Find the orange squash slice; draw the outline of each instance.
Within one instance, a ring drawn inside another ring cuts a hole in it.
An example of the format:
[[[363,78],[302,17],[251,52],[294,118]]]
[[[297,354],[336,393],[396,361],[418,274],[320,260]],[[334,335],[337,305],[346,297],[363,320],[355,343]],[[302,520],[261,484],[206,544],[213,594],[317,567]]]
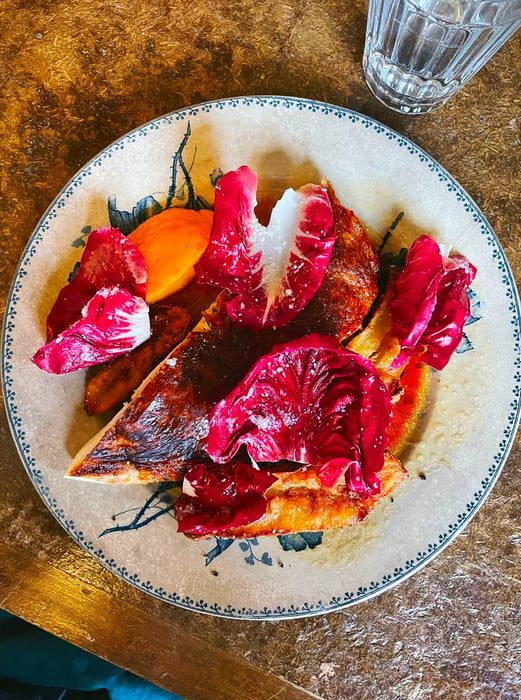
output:
[[[148,284],[146,300],[149,304],[159,301],[183,288],[195,278],[194,266],[208,245],[213,219],[213,212],[208,210],[196,210],[181,208],[169,208],[148,219],[138,226],[128,237],[136,246],[144,257],[148,272]]]

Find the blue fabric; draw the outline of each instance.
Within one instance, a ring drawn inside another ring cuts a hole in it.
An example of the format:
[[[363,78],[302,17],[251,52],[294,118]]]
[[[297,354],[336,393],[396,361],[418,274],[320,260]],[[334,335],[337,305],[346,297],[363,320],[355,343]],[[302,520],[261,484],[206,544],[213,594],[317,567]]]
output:
[[[132,674],[0,610],[0,676],[33,685],[87,691],[106,689],[112,700],[183,700],[178,696],[170,693]]]

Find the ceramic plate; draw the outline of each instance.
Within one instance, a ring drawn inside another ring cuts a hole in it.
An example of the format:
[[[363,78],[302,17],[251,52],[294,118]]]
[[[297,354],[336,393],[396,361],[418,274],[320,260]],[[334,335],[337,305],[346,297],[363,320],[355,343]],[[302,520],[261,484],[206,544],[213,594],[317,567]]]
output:
[[[335,610],[379,594],[419,569],[440,552],[475,513],[488,494],[508,454],[518,423],[521,391],[520,307],[513,279],[498,240],[471,198],[437,162],[407,139],[367,117],[342,108],[306,100],[275,97],[251,97],[210,102],[163,116],[124,136],[87,164],[65,187],[42,218],[21,259],[9,297],[3,332],[3,389],[13,435],[26,468],[42,499],[67,532],[109,570],[146,592],[184,608],[234,618],[286,618]],[[246,163],[259,173],[261,182],[298,185],[328,177],[341,201],[381,234],[400,211],[406,212],[399,229],[406,244],[422,231],[465,254],[479,270],[471,291],[472,314],[461,346],[444,371],[433,374],[429,410],[404,458],[410,478],[362,524],[337,532],[237,541],[214,539],[194,542],[177,533],[168,493],[162,487],[107,485],[63,478],[72,456],[99,428],[99,419],[86,417],[82,408],[85,372],[55,377],[37,369],[29,359],[44,341],[45,316],[80,256],[89,230],[109,223],[109,199],[113,217],[122,216],[128,221],[165,204],[169,194],[186,203],[187,197],[201,197],[211,203],[218,174]]]

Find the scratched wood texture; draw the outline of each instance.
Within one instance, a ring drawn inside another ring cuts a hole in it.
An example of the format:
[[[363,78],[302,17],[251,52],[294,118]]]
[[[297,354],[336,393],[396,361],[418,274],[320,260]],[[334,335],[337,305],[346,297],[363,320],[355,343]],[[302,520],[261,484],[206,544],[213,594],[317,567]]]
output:
[[[110,594],[8,545],[0,544],[0,605],[31,623],[47,628],[51,626],[53,633],[84,649],[99,655],[102,647],[112,652],[103,654],[113,663],[142,676],[160,680],[162,686],[173,688],[184,697],[194,697],[206,700],[232,700],[236,699],[269,700],[275,697],[286,700],[298,700],[311,697],[308,693],[236,656],[187,632],[180,622],[168,621],[123,601],[115,602]],[[135,660],[129,664],[131,656]]]
[[[374,100],[364,84],[361,66],[366,9],[363,1],[337,3],[332,0],[285,0],[279,4],[247,0],[193,0],[191,4],[130,0],[4,0],[0,5],[0,278],[1,312],[18,259],[35,225],[58,191],[86,161],[126,131],[160,114],[204,100],[243,94],[287,94],[323,100],[359,110],[404,133],[438,159],[480,205],[506,250],[518,287],[521,279],[521,92],[521,33],[512,39],[467,87],[441,110],[420,118],[406,118],[387,111]],[[17,456],[2,409],[0,419],[0,605],[43,628],[192,700],[211,698],[297,698],[314,694],[322,698],[518,698],[521,681],[520,657],[521,539],[519,500],[521,457],[519,439],[490,498],[469,526],[434,562],[392,591],[353,608],[327,616],[279,622],[244,622],[208,617],[175,608],[150,597],[113,576],[76,545],[56,523],[34,491]]]

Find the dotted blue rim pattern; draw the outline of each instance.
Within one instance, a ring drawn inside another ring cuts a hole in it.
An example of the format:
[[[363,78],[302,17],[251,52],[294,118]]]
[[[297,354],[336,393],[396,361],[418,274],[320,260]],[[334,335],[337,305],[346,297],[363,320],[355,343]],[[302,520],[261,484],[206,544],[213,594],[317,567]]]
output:
[[[521,414],[521,323],[520,304],[512,273],[497,237],[473,200],[445,169],[423,150],[405,137],[371,118],[348,109],[312,100],[275,96],[253,96],[224,99],[195,105],[157,118],[123,136],[86,164],[62,190],[44,214],[28,243],[17,268],[8,298],[2,333],[2,388],[12,435],[25,467],[38,493],[53,515],[72,538],[109,570],[136,587],[158,598],[183,608],[229,618],[252,619],[284,619],[330,612],[365,600],[391,588],[421,568],[439,553],[473,517],[491,490],[511,449]],[[390,573],[364,587],[327,599],[295,606],[256,609],[225,606],[185,597],[155,586],[149,581],[143,581],[137,573],[129,571],[112,558],[107,558],[103,550],[86,538],[84,534],[59,506],[48,488],[32,454],[18,409],[12,374],[13,338],[18,302],[28,268],[53,220],[66,201],[83,182],[89,176],[117,151],[159,129],[161,125],[187,121],[198,114],[249,106],[315,112],[360,125],[394,142],[425,164],[472,217],[492,250],[492,258],[500,273],[508,306],[515,353],[513,385],[508,419],[488,473],[467,505],[439,536],[414,558],[405,561]]]

